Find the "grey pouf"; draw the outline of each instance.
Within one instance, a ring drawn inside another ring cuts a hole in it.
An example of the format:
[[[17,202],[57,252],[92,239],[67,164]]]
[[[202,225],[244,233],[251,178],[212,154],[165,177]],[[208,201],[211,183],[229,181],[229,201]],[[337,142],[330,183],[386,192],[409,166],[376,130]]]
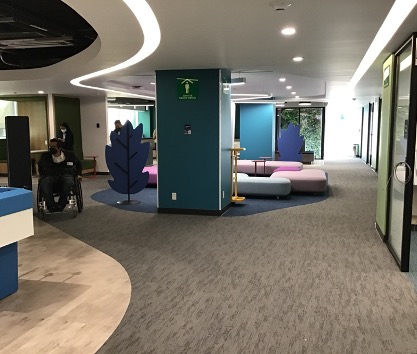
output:
[[[291,181],[286,178],[255,177],[249,176],[243,173],[237,173],[237,190],[239,195],[268,196],[272,196],[276,197],[283,196],[287,196],[291,191]]]

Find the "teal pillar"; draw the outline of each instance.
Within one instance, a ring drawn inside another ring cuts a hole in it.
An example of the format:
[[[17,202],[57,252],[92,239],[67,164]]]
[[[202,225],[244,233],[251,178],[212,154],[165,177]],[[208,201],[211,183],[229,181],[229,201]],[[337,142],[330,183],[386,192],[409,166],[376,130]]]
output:
[[[231,205],[231,156],[230,149],[233,145],[230,92],[224,82],[230,82],[230,71],[223,69],[205,69],[203,70],[165,70],[156,72],[156,112],[158,151],[158,211],[168,213],[202,214],[211,215],[220,215]]]

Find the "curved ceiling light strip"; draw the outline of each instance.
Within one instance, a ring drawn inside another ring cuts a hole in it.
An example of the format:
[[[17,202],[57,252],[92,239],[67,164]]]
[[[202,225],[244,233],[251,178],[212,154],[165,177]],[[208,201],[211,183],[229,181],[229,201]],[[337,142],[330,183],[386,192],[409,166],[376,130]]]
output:
[[[417,0],[396,0],[370,46],[348,85],[348,88],[352,90],[367,71],[385,47],[417,3]]]
[[[135,94],[92,86],[81,84],[81,81],[83,81],[123,69],[133,65],[141,61],[153,53],[159,45],[161,37],[161,34],[158,22],[154,13],[148,3],[144,0],[123,0],[135,16],[137,19],[142,29],[144,37],[144,43],[140,50],[131,58],[121,63],[106,69],[105,69],[92,73],[76,78],[70,81],[73,85],[81,87],[104,91],[120,93],[142,98],[155,100],[155,97]]]
[[[241,96],[236,98],[232,98],[230,99],[234,102],[243,103],[250,100],[260,100],[265,99],[272,98],[272,94],[231,94],[231,96]],[[240,102],[243,101],[245,102]]]

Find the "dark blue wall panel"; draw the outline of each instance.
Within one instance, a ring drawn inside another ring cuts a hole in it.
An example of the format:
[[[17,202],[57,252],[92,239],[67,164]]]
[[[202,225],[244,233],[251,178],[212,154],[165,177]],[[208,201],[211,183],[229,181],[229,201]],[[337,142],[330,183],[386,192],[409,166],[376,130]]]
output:
[[[18,272],[17,249],[17,242],[8,245],[0,248],[0,299],[1,299],[11,294],[16,292],[18,289]]]

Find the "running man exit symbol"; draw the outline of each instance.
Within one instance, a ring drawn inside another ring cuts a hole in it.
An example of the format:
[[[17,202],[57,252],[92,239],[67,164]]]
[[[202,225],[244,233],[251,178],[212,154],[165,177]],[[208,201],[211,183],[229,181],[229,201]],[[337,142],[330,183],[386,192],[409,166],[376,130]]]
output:
[[[198,98],[198,79],[178,78],[177,79],[177,89],[178,99],[183,100],[194,100]]]

